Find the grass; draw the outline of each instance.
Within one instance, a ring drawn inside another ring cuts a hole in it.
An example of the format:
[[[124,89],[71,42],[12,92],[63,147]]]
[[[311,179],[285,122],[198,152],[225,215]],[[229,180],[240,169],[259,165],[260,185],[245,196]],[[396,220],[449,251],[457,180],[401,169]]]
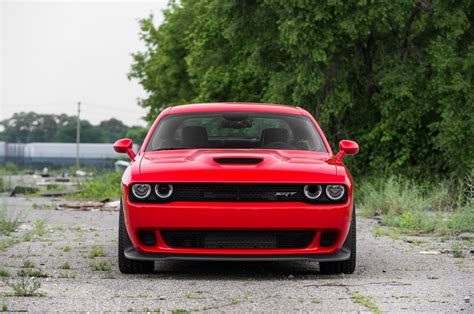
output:
[[[49,277],[49,275],[43,271],[39,269],[23,268],[25,269],[21,269],[17,272],[17,276],[20,277],[28,277],[41,278],[45,278]]]
[[[108,262],[104,261],[100,261],[100,262],[91,263],[90,266],[93,271],[97,271],[108,272],[112,271],[111,266]]]
[[[385,226],[396,227],[403,233],[414,234],[431,234],[448,235],[455,237],[464,232],[474,233],[474,199],[472,191],[474,186],[469,176],[462,182],[457,184],[457,188],[452,188],[455,184],[451,182],[446,182],[442,184],[423,184],[398,176],[392,176],[387,178],[365,181],[359,188],[360,194],[358,198],[361,202],[361,206],[364,210],[363,215],[370,217],[381,216],[381,224]]]
[[[89,258],[93,259],[97,257],[105,257],[105,252],[103,248],[101,247],[93,247],[90,252],[88,256]]]
[[[72,273],[62,272],[60,272],[58,276],[58,278],[67,279],[75,279],[76,277],[76,275]]]
[[[82,181],[78,183],[78,185],[80,192],[71,197],[73,198],[93,200],[93,199],[98,200],[107,198],[111,198],[116,199],[120,198],[120,185],[122,174],[118,172],[109,172],[95,177],[88,181]]]
[[[45,221],[41,219],[37,219],[33,224],[34,230],[34,234],[40,236],[44,235],[49,231],[46,229],[45,222]]]
[[[15,216],[11,215],[6,209],[6,204],[3,204],[1,209],[0,210],[0,235],[8,235],[13,232],[19,227],[21,223],[19,215]]]
[[[9,310],[8,305],[9,304],[3,303],[2,304],[2,312],[7,312]]]
[[[41,287],[41,285],[40,281],[33,277],[21,277],[20,279],[13,281],[7,281],[6,284],[9,287],[14,290],[14,295],[17,296],[29,297],[34,296],[42,296],[42,294],[38,291]]]
[[[10,275],[10,273],[5,269],[0,269],[0,277],[9,277]]]
[[[376,304],[371,298],[367,297],[360,293],[356,291],[352,291],[351,294],[351,298],[358,303],[365,307],[373,313],[377,314],[381,314],[382,312],[381,311]]]
[[[66,262],[60,266],[59,269],[62,269],[67,270],[71,269],[71,267],[69,263],[67,262]]]
[[[71,247],[70,246],[67,246],[63,247],[62,251],[63,249],[63,252],[70,252],[71,251]]]

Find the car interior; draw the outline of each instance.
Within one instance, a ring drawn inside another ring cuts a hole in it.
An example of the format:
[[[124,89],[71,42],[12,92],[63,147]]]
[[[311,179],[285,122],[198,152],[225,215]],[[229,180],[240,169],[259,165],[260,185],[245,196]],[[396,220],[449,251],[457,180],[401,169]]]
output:
[[[276,127],[269,127],[259,128],[253,120],[248,118],[240,119],[233,117],[232,120],[227,120],[217,125],[189,125],[187,124],[200,123],[202,119],[198,121],[194,120],[180,118],[164,121],[162,126],[157,127],[153,135],[146,151],[181,149],[203,148],[226,149],[276,149],[318,151],[327,152],[321,138],[314,127],[308,127],[308,123],[303,123],[299,120],[285,119],[265,121],[267,125],[272,123]]]

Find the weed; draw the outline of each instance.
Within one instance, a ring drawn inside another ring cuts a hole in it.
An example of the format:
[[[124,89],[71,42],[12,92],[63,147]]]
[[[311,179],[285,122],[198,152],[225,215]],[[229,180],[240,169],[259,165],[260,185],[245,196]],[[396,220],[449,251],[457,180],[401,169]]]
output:
[[[70,246],[66,246],[64,247],[63,248],[63,252],[70,252],[71,251],[71,247]]]
[[[10,273],[5,269],[0,269],[0,277],[9,277],[10,275]]]
[[[370,217],[382,215],[382,225],[400,228],[403,233],[436,233],[442,235],[458,235],[464,232],[474,233],[474,204],[471,190],[473,190],[472,182],[460,184],[457,193],[451,192],[453,183],[446,182],[442,184],[421,184],[398,176],[392,176],[387,179],[380,179],[362,184],[359,190],[362,206],[365,210],[362,215]],[[379,229],[373,232],[375,236],[381,235]]]
[[[10,309],[8,309],[8,304],[4,303],[2,303],[2,312],[6,312]]]
[[[39,269],[23,268],[25,269],[22,269],[17,272],[17,276],[22,277],[30,277],[41,278],[45,278],[49,277],[49,275],[43,271]]]
[[[111,267],[109,263],[105,261],[101,261],[99,262],[91,263],[90,266],[93,271],[102,271],[106,272],[111,271]]]
[[[19,227],[21,223],[19,215],[15,216],[10,215],[7,211],[5,207],[7,206],[3,204],[3,208],[0,211],[0,235],[8,235],[13,232]]]
[[[79,182],[79,189],[82,191],[78,194],[74,195],[75,198],[86,199],[90,200],[93,199],[116,198],[120,198],[120,186],[121,178],[122,174],[117,172],[111,172],[105,174],[94,177],[93,179],[89,181]]]
[[[236,305],[240,303],[240,300],[236,299],[237,298],[232,298],[230,304],[232,305]]]
[[[202,294],[203,294],[203,291],[198,291],[194,292],[190,292],[185,294],[185,297],[188,299],[196,299],[194,300],[202,299],[204,298]]]
[[[67,270],[71,269],[71,267],[69,263],[67,262],[66,262],[59,267],[61,269]]]
[[[368,309],[373,313],[377,314],[381,314],[382,312],[371,298],[367,297],[356,291],[352,291],[354,292],[351,292],[351,296],[355,301]]]
[[[315,304],[319,304],[322,302],[318,299],[314,298],[312,300],[311,298],[311,303]]]
[[[190,311],[183,309],[173,309],[172,312],[172,314],[186,314],[190,313]]]
[[[34,268],[35,266],[35,265],[32,261],[28,259],[24,259],[21,268]]]
[[[105,257],[105,253],[103,248],[101,247],[93,247],[90,252],[88,256],[89,258],[93,259],[97,257]]]
[[[58,276],[59,278],[66,279],[75,279],[76,277],[76,275],[74,273],[60,272]]]
[[[34,230],[34,234],[40,236],[44,235],[49,231],[46,229],[45,222],[45,221],[41,219],[37,219],[33,224]]]
[[[41,282],[33,277],[21,277],[21,278],[15,281],[8,281],[6,282],[7,286],[14,290],[14,295],[17,296],[22,296],[26,297],[35,296],[39,296],[43,295],[37,291],[41,288]]]
[[[453,256],[456,258],[460,258],[464,257],[464,248],[463,244],[459,241],[454,241],[452,244],[452,248]]]

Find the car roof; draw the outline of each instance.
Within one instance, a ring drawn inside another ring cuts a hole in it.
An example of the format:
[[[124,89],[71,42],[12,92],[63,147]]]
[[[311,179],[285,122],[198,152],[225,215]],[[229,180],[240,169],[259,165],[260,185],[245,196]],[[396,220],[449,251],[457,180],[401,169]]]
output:
[[[242,112],[266,112],[287,114],[308,115],[307,111],[298,107],[276,104],[261,103],[245,102],[222,102],[218,103],[203,103],[183,105],[178,106],[170,108],[167,114],[177,114],[199,112],[231,111]]]

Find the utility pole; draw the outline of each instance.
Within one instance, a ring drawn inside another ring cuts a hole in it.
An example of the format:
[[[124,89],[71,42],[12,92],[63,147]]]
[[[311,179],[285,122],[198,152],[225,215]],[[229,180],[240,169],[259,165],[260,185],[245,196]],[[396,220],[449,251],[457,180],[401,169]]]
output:
[[[80,160],[79,156],[80,152],[80,109],[81,103],[79,100],[78,104],[77,113],[77,119],[76,138],[76,170],[79,170],[80,164]]]

